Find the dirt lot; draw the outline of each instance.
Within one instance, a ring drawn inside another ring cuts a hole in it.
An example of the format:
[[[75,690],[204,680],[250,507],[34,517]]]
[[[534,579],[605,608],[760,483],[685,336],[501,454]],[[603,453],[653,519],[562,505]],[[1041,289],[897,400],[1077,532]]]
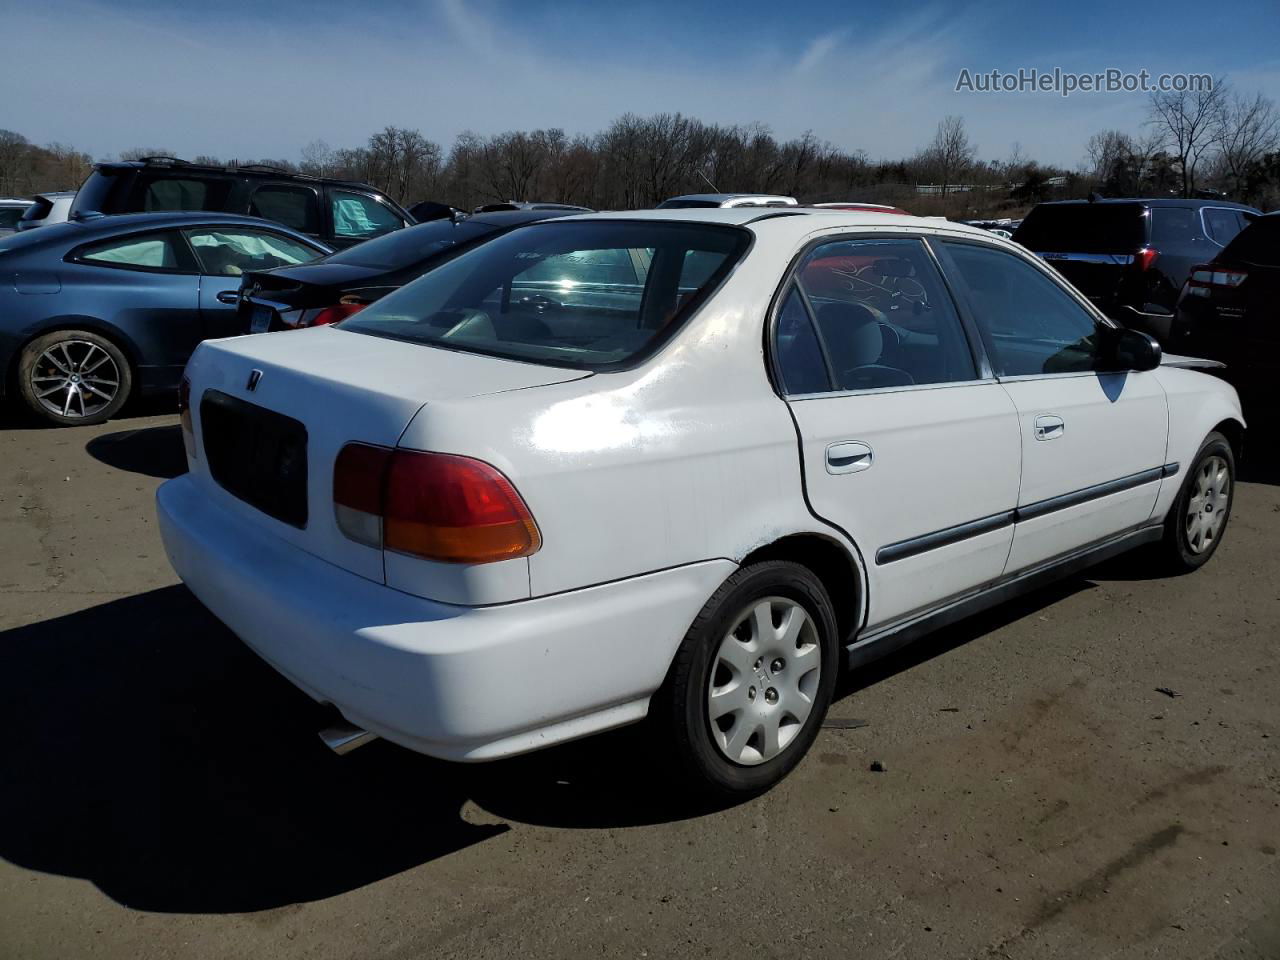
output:
[[[1280,467],[1256,462],[1239,488],[1228,542],[1200,575],[1153,581],[1134,562],[1116,563],[939,636],[847,683],[832,717],[868,725],[824,731],[806,763],[771,795],[729,810],[698,809],[671,789],[665,763],[637,729],[490,767],[452,767],[378,742],[344,758],[328,754],[315,736],[317,709],[239,645],[176,581],[165,560],[152,514],[153,488],[182,466],[175,418],[161,415],[60,432],[0,424],[0,957],[677,957],[967,958],[972,957],[1280,957]]]

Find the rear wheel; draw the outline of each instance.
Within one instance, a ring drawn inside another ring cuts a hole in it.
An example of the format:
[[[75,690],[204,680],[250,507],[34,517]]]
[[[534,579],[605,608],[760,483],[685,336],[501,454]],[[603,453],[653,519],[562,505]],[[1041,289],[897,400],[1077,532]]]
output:
[[[830,703],[838,669],[838,648],[835,618],[830,600],[820,581],[806,567],[786,561],[770,561],[743,568],[728,579],[704,607],[681,645],[662,690],[654,699],[653,719],[665,726],[674,750],[694,783],[724,797],[739,797],[759,793],[782,779],[803,757],[816,736]]]
[[[65,330],[50,333],[37,338],[25,347],[20,357],[18,371],[18,389],[29,410],[46,421],[59,425],[100,424],[117,413],[127,400],[132,386],[130,366],[117,345],[98,334],[83,330]]]
[[[1234,457],[1229,443],[1223,435],[1217,432],[1209,434],[1197,455],[1165,522],[1165,535],[1159,548],[1165,566],[1176,572],[1190,572],[1205,564],[1219,546],[1225,534],[1233,499],[1235,468]]]

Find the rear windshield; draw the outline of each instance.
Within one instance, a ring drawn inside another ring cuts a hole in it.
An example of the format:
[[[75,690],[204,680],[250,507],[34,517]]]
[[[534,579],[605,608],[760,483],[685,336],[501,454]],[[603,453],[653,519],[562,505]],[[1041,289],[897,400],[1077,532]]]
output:
[[[443,252],[456,244],[474,239],[495,228],[466,222],[456,223],[448,219],[439,219],[392,232],[331,255],[325,262],[351,265],[388,271],[400,269],[422,261]]]
[[[126,195],[132,180],[132,168],[107,172],[97,169],[84,181],[72,203],[71,215],[94,212],[109,214],[126,212]]]
[[[1131,254],[1146,243],[1142,207],[1138,204],[1098,204],[1046,204],[1035,207],[1012,236],[1014,240],[1035,252],[1120,253]]]
[[[1254,220],[1230,242],[1219,256],[1220,259],[1236,261],[1242,263],[1273,267],[1280,266],[1280,216],[1269,216]]]
[[[646,353],[671,336],[685,316],[720,282],[749,246],[750,234],[739,228],[709,224],[608,221],[561,221],[522,227],[466,251],[341,324],[343,329],[454,349],[572,367],[607,370]]]

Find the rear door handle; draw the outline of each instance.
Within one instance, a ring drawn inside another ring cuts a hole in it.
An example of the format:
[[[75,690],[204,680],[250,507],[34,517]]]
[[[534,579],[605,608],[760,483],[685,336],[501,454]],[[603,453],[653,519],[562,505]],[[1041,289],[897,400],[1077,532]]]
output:
[[[854,441],[846,441],[830,444],[826,449],[826,471],[831,474],[857,473],[868,469],[874,464],[874,454],[872,448],[865,443]]]
[[[238,303],[240,298],[239,291],[223,291],[216,294],[216,300],[221,303],[230,305],[234,305]]]
[[[1035,440],[1042,441],[1052,440],[1062,436],[1065,432],[1065,423],[1061,417],[1050,415],[1043,415],[1035,418],[1034,425]]]

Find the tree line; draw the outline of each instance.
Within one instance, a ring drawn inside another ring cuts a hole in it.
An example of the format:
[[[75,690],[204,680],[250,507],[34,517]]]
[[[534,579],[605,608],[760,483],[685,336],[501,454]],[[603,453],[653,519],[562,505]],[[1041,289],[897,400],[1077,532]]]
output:
[[[466,208],[498,200],[534,200],[577,204],[598,209],[646,208],[676,194],[703,192],[759,192],[796,196],[804,202],[856,200],[897,205],[916,213],[968,217],[1016,216],[1041,200],[1091,195],[1224,196],[1271,208],[1280,206],[1280,119],[1272,102],[1260,94],[1244,95],[1219,78],[1211,90],[1152,94],[1145,123],[1140,131],[1102,130],[1085,144],[1085,160],[1074,170],[1029,159],[1016,142],[1002,159],[982,159],[960,115],[942,118],[932,139],[912,155],[898,160],[871,160],[865,151],[841,148],[811,133],[782,141],[764,124],[722,125],[675,113],[625,114],[594,135],[569,135],[560,127],[485,135],[466,131],[447,149],[412,128],[388,126],[359,146],[336,147],[315,139],[297,157],[226,160],[204,155],[188,159],[213,164],[259,163],[301,173],[369,182],[403,204],[432,200]],[[33,145],[17,133],[0,130],[0,195],[27,195],[40,190],[74,188],[91,168],[90,156],[63,144]],[[172,151],[158,147],[124,150],[119,159],[169,155]]]

